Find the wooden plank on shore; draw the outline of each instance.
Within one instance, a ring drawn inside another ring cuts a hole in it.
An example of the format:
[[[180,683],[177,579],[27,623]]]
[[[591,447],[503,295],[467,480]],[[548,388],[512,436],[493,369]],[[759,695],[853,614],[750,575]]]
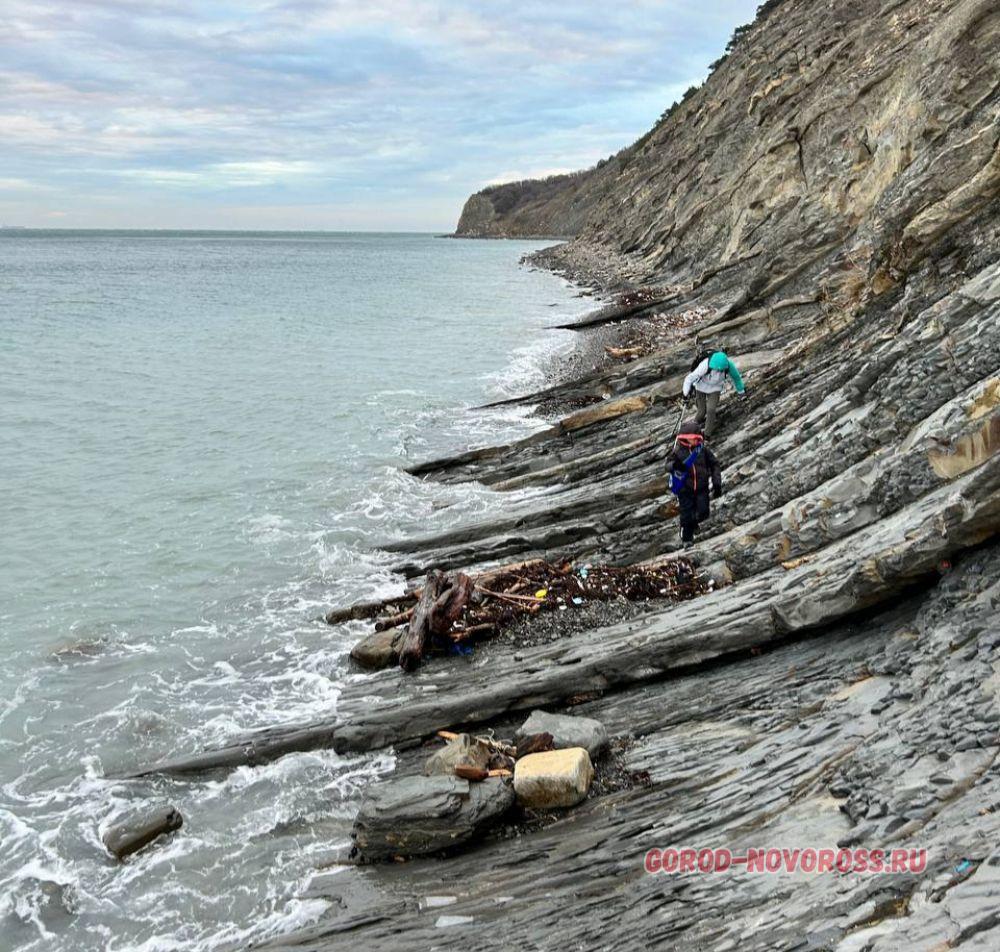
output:
[[[652,402],[650,397],[644,396],[632,396],[617,400],[607,401],[592,407],[587,408],[571,415],[560,421],[560,426],[566,431],[574,431],[593,424],[622,416],[630,413],[641,412],[649,408]]]
[[[551,325],[549,329],[578,330],[584,330],[600,326],[617,321],[636,318],[666,303],[674,301],[681,296],[678,292],[674,292],[651,299],[641,301],[626,305],[613,304],[592,312],[579,319],[565,324]]]

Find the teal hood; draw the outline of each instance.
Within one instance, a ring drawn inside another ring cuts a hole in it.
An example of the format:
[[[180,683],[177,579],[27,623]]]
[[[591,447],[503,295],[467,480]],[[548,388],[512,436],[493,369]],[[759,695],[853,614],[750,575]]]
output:
[[[709,368],[712,370],[725,372],[729,370],[730,366],[730,362],[727,356],[724,352],[719,351],[712,354],[709,360]]]

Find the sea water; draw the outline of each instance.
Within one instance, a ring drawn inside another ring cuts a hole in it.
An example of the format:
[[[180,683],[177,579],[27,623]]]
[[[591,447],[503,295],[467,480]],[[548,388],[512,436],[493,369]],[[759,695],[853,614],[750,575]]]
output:
[[[111,782],[104,773],[225,741],[245,729],[332,715],[343,683],[362,676],[347,665],[348,648],[366,629],[364,622],[329,628],[320,618],[333,605],[402,590],[382,543],[437,532],[517,504],[517,498],[475,486],[444,486],[405,475],[406,464],[531,432],[540,423],[521,410],[475,411],[479,404],[546,385],[553,356],[571,346],[572,333],[545,329],[586,310],[565,281],[519,264],[521,256],[545,243],[445,240],[429,235],[11,231],[0,234],[0,800],[0,949],[209,949],[280,933],[317,915],[325,904],[297,897],[346,841],[359,792],[393,765],[392,751],[350,757],[317,750],[208,779]],[[181,833],[119,865],[102,848],[101,831],[139,807],[170,802],[186,817]]]

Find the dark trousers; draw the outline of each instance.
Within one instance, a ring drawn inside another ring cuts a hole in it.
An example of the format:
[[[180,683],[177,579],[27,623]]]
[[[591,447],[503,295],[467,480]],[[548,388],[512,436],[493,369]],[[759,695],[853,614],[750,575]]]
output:
[[[700,492],[696,493],[683,493],[678,496],[682,542],[692,542],[696,531],[700,522],[708,518],[710,514],[710,498],[708,492]]]
[[[715,427],[717,410],[721,395],[719,392],[703,393],[696,388],[695,393],[697,412],[696,418],[697,422],[703,424],[705,438],[708,439],[714,431]]]

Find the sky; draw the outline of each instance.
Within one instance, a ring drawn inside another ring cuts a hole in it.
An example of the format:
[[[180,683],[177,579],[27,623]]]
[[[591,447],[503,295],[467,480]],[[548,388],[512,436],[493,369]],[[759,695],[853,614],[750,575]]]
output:
[[[467,196],[487,184],[586,168],[640,137],[689,86],[701,83],[737,25],[752,21],[758,0],[231,0],[0,0],[0,224],[57,227],[451,231]]]

